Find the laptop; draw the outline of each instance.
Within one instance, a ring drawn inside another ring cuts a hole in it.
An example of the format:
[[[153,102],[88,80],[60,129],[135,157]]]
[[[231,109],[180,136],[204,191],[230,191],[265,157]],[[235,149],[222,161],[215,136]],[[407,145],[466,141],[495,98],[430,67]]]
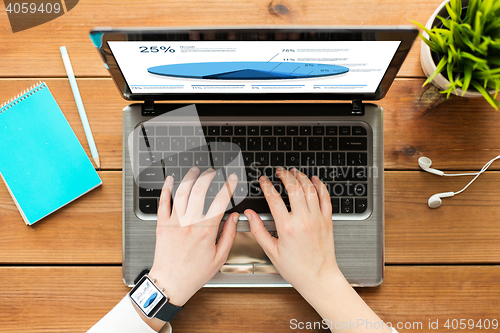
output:
[[[378,27],[326,27],[294,26],[255,28],[185,28],[122,29],[100,28],[91,31],[91,37],[122,96],[134,103],[123,109],[123,281],[130,287],[153,263],[158,202],[165,176],[172,175],[177,185],[189,168],[195,165],[202,169],[213,167],[221,178],[211,184],[206,196],[209,201],[222,188],[226,174],[237,173],[240,180],[223,219],[233,212],[252,208],[260,215],[268,231],[278,237],[275,224],[258,182],[260,175],[269,176],[289,209],[288,195],[274,172],[278,166],[298,168],[309,176],[317,175],[327,186],[331,197],[336,257],[342,273],[353,286],[378,286],[384,279],[384,209],[383,112],[381,107],[370,102],[385,97],[417,34],[417,29],[404,26]],[[248,223],[242,213],[235,242],[225,264],[206,286],[211,287],[281,287],[290,286],[279,274],[251,234]]]

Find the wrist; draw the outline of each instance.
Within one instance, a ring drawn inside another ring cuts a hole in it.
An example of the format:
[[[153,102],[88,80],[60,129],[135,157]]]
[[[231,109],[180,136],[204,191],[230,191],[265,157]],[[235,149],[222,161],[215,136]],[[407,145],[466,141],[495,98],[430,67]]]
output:
[[[307,285],[296,287],[297,291],[311,304],[317,300],[322,298],[334,296],[331,293],[335,294],[339,289],[352,288],[345,277],[344,277],[338,266],[332,270],[328,271],[314,279],[314,283],[308,283]]]
[[[168,298],[170,303],[174,305],[179,307],[183,307],[191,297],[188,293],[179,286],[175,286],[166,278],[164,278],[164,274],[159,274],[153,267],[147,275],[152,279],[156,280],[157,286],[163,289],[165,294]]]
[[[134,308],[139,315],[142,320],[155,331],[158,332],[162,329],[166,322],[161,320],[157,318],[147,318],[141,310],[130,300],[131,304],[132,303]]]

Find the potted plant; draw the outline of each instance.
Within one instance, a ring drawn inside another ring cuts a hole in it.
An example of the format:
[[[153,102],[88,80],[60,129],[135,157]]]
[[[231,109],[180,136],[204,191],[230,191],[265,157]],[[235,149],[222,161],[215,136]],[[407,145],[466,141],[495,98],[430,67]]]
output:
[[[441,89],[441,93],[446,93],[448,98],[451,94],[466,97],[478,97],[483,96],[496,110],[500,104],[496,99],[500,88],[500,0],[447,0],[438,7],[425,26],[419,23],[411,21],[423,30],[423,34],[419,34],[422,39],[421,52],[421,66],[428,79],[424,82],[424,86],[431,82]]]

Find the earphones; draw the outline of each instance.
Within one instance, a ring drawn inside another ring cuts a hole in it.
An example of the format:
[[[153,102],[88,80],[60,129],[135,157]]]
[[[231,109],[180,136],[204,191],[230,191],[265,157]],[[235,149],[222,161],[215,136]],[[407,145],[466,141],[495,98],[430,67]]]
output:
[[[492,163],[496,160],[500,159],[500,155],[486,163],[480,171],[475,173],[446,174],[442,171],[437,169],[431,168],[432,162],[429,158],[425,157],[419,157],[418,162],[419,166],[425,171],[436,175],[443,176],[475,176],[464,188],[457,192],[448,192],[438,193],[431,196],[428,201],[428,206],[431,208],[438,208],[442,203],[442,198],[451,197],[455,195],[459,194],[464,191],[468,188],[470,184],[476,180],[478,176],[487,170]]]

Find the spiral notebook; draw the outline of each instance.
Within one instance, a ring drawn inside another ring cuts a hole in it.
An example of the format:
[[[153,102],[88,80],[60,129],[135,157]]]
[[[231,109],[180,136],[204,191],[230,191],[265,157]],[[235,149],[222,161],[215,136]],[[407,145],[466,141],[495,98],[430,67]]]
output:
[[[31,225],[102,184],[102,182],[88,157],[47,86],[43,81],[36,85],[0,107],[0,173],[26,224]]]

